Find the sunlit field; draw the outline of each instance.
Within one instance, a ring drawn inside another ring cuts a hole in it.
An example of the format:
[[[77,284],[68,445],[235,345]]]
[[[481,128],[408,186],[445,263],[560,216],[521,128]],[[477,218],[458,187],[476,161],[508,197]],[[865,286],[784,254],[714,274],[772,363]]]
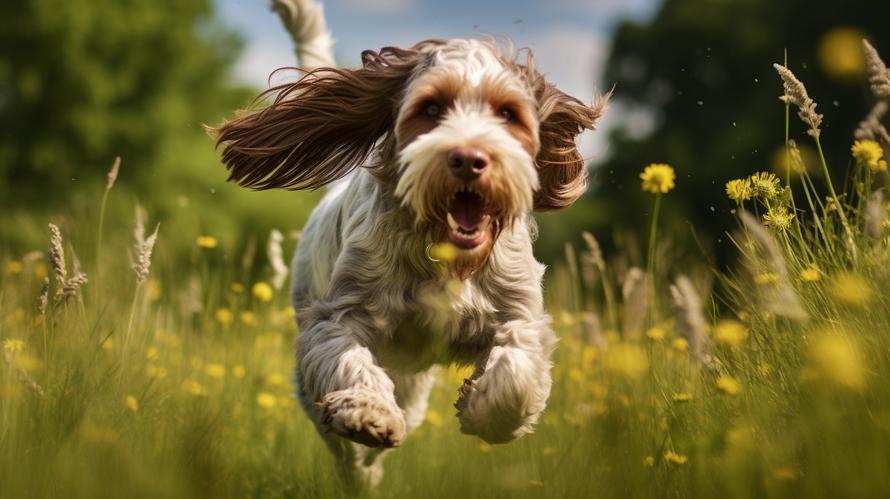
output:
[[[832,178],[823,158],[801,156],[797,143],[821,151],[822,123],[815,104],[795,76],[781,66],[773,83],[787,106],[786,138],[786,172],[757,172],[726,184],[727,203],[735,208],[739,224],[725,229],[737,248],[737,265],[718,269],[702,254],[699,266],[678,268],[669,236],[659,232],[658,214],[678,182],[669,157],[641,169],[641,188],[651,194],[652,218],[644,260],[635,263],[624,251],[604,255],[593,236],[584,235],[585,246],[567,245],[563,261],[547,270],[546,294],[560,342],[554,357],[554,385],[548,408],[535,433],[512,443],[494,446],[460,434],[452,405],[468,368],[443,368],[424,425],[385,459],[386,475],[373,497],[890,497],[890,237],[886,132],[878,117],[851,137],[847,178]],[[113,170],[108,178],[82,179],[104,188],[105,197],[23,225],[45,228],[45,244],[30,251],[0,253],[0,497],[183,497],[344,497],[328,451],[292,396],[296,330],[285,266],[300,232],[275,233],[251,246],[228,246],[214,234],[168,230],[145,212],[105,214],[108,208],[137,204],[116,199]],[[875,97],[890,100],[890,74],[872,51],[868,53]]]

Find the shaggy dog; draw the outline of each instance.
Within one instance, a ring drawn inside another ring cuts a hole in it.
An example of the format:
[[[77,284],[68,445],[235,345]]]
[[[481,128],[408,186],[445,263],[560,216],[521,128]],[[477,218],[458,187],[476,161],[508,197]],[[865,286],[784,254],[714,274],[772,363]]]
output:
[[[311,215],[294,258],[292,298],[300,331],[297,358],[297,393],[301,404],[335,455],[341,473],[350,483],[376,483],[382,475],[381,453],[400,444],[423,420],[438,364],[475,364],[475,372],[460,387],[455,405],[462,432],[499,444],[530,433],[546,405],[551,387],[550,356],[556,340],[541,298],[544,266],[533,258],[534,212],[569,207],[586,190],[586,173],[574,139],[583,130],[592,129],[606,106],[604,97],[591,107],[557,89],[536,70],[529,50],[520,62],[515,51],[488,40],[463,39],[421,42],[408,49],[390,47],[362,53],[362,68],[336,68],[331,53],[332,42],[319,5],[309,0],[278,0],[274,6],[297,43],[297,52],[306,73],[299,81],[272,88],[262,96],[275,98],[265,109],[248,111],[220,126],[216,133],[231,180],[252,188],[309,189],[332,185]]]

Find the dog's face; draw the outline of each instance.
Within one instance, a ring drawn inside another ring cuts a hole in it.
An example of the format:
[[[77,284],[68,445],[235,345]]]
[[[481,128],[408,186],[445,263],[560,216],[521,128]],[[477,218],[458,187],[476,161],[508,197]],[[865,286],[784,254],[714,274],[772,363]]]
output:
[[[341,177],[360,165],[370,166],[385,191],[396,197],[403,208],[410,211],[416,227],[431,243],[449,242],[457,248],[456,266],[461,277],[469,274],[485,261],[498,235],[518,218],[534,210],[566,208],[586,190],[586,173],[573,139],[583,130],[592,128],[606,106],[606,97],[591,107],[557,90],[534,68],[530,51],[525,61],[519,62],[511,49],[505,55],[494,42],[474,40],[424,41],[409,49],[388,48],[363,53],[362,69],[318,68],[295,83],[270,89],[276,100],[269,106],[222,124],[217,140],[226,147],[222,158],[230,170],[230,179],[252,188],[315,188]],[[374,151],[376,155],[372,166],[365,163]]]

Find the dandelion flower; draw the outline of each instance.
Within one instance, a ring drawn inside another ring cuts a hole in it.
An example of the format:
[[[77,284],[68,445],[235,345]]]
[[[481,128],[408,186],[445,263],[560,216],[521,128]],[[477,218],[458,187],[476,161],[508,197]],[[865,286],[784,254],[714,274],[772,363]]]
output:
[[[22,272],[23,266],[22,262],[13,260],[6,263],[6,272],[13,275],[18,274]]]
[[[720,344],[732,348],[737,348],[744,342],[747,336],[747,331],[741,323],[733,320],[722,320],[714,327],[714,340]]]
[[[205,366],[205,372],[209,378],[221,379],[225,377],[226,373],[226,368],[222,365],[214,363],[210,363]]]
[[[759,285],[763,286],[768,285],[773,285],[779,283],[779,278],[778,274],[770,272],[764,272],[758,274],[754,276],[754,282]]]
[[[681,392],[673,394],[672,399],[677,402],[687,402],[692,400],[693,398],[692,394],[687,392]]]
[[[267,376],[266,381],[270,386],[282,387],[287,384],[286,377],[278,373],[272,373]]]
[[[484,442],[479,444],[479,451],[484,454],[487,454],[491,452],[492,448],[490,444]]]
[[[240,283],[236,282],[231,284],[230,288],[232,292],[236,294],[240,294],[244,292],[244,285]]]
[[[881,172],[889,170],[887,162],[883,157],[883,149],[880,144],[872,140],[861,140],[855,142],[851,150],[854,157],[860,165],[865,165],[874,172]]]
[[[688,347],[688,341],[684,338],[674,338],[671,343],[672,348],[678,351],[683,352],[687,351]]]
[[[208,249],[212,249],[218,247],[218,241],[215,237],[207,235],[203,235],[205,236],[200,236],[196,238],[196,243],[198,247]]]
[[[239,321],[246,326],[255,326],[258,322],[256,314],[250,311],[242,311],[239,315]]]
[[[811,266],[801,271],[799,277],[802,282],[813,282],[817,281],[821,279],[821,273],[818,268]]]
[[[753,191],[750,178],[738,179],[728,181],[725,186],[725,190],[728,197],[732,200],[739,202],[750,200],[754,195],[754,191]]]
[[[868,281],[862,277],[858,275],[850,273],[844,273],[835,277],[832,285],[831,292],[835,299],[845,304],[853,306],[859,306],[867,304],[871,299],[873,295],[873,291]]]
[[[650,467],[654,466],[655,461],[654,457],[650,455],[651,456],[646,456],[643,460],[643,465],[647,467]]]
[[[835,386],[858,391],[864,387],[866,380],[865,358],[859,346],[853,337],[847,334],[831,332],[821,332],[814,335],[810,338],[809,357],[811,367],[825,380]]]
[[[441,415],[437,411],[433,410],[429,410],[426,414],[425,420],[430,423],[434,427],[441,428],[443,424],[443,419]]]
[[[265,409],[273,409],[277,404],[277,398],[273,394],[266,392],[259,392],[256,397],[256,401],[259,406]]]
[[[125,405],[128,410],[134,413],[139,410],[139,403],[137,398],[131,395],[128,395],[125,400]]]
[[[259,300],[263,302],[270,302],[274,295],[274,291],[272,287],[267,283],[263,282],[257,282],[252,288],[252,295]]]
[[[656,342],[659,342],[665,339],[666,333],[664,329],[658,327],[654,327],[647,330],[646,335],[648,338]]]
[[[220,308],[215,311],[214,316],[217,322],[223,325],[227,325],[232,323],[234,317],[232,311],[227,308]]]
[[[23,350],[25,346],[24,340],[16,339],[7,339],[3,341],[3,347],[6,351],[15,353]]]
[[[688,460],[687,456],[677,453],[671,450],[664,453],[664,457],[665,461],[671,464],[680,465],[685,464]]]
[[[625,378],[632,379],[638,379],[645,373],[648,368],[648,360],[644,351],[636,346],[631,344],[622,343],[613,346],[607,350],[604,360],[604,366],[606,370]]]
[[[780,481],[794,481],[798,480],[800,476],[799,472],[792,468],[786,467],[781,467],[774,469],[772,475],[773,479]]]
[[[784,206],[778,206],[769,209],[767,213],[763,215],[763,220],[765,225],[777,231],[784,232],[790,228],[795,216],[794,214],[789,212]]]
[[[189,394],[195,396],[201,396],[206,394],[206,390],[204,388],[201,384],[194,380],[188,379],[183,382],[181,386],[184,391]]]
[[[741,383],[735,378],[731,376],[727,375],[722,375],[717,378],[716,383],[716,387],[721,391],[728,395],[736,395],[740,393],[741,389]]]
[[[749,179],[753,195],[765,200],[774,198],[780,193],[780,181],[775,174],[768,172],[759,172],[750,176]]]
[[[246,374],[246,370],[244,366],[239,364],[240,365],[235,365],[232,369],[232,374],[234,378],[239,379],[243,378]]]
[[[158,359],[160,353],[158,349],[153,346],[151,346],[146,349],[146,359],[149,360],[154,360]]]
[[[642,190],[657,194],[663,194],[668,192],[674,188],[676,175],[671,165],[654,163],[646,166],[644,170],[640,175],[642,182]]]

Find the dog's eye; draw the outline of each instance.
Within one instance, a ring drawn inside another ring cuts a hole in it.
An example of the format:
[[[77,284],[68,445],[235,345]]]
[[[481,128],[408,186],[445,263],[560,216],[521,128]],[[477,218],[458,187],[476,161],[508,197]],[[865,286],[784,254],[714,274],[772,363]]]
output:
[[[426,105],[423,109],[423,114],[428,117],[433,118],[438,118],[441,112],[441,106],[437,103],[433,102]]]
[[[511,109],[505,107],[505,108],[500,108],[499,113],[502,118],[509,123],[515,121],[516,118],[515,115]]]

